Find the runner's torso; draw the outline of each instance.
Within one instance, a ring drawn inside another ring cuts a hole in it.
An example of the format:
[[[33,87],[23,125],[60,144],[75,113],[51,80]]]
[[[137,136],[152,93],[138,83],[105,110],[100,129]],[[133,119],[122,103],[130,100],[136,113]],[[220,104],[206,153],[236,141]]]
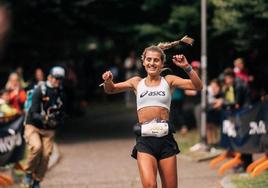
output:
[[[138,116],[139,122],[144,122],[153,119],[157,118],[158,119],[168,120],[169,118],[169,112],[171,100],[171,94],[169,85],[165,79],[165,78],[161,77],[161,80],[158,86],[147,86],[145,82],[145,79],[140,80],[140,81],[137,85],[136,91],[137,107]]]

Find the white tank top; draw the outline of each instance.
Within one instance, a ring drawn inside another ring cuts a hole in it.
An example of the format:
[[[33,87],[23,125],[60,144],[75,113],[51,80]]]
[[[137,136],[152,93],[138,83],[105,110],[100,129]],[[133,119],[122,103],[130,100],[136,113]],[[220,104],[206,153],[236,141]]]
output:
[[[138,83],[136,96],[137,106],[137,111],[142,108],[152,106],[156,106],[163,107],[169,110],[170,110],[171,98],[171,94],[169,85],[166,80],[162,77],[159,85],[157,86],[152,86],[150,87],[145,85],[145,78],[143,79]]]

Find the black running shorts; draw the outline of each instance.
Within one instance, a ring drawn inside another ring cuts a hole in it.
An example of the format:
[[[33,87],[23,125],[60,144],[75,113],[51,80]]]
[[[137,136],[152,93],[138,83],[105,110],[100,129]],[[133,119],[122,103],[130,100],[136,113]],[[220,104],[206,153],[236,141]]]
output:
[[[173,134],[170,134],[163,137],[157,138],[159,137],[147,137],[137,136],[136,139],[136,144],[133,149],[132,151],[132,155],[131,156],[136,159],[137,159],[137,152],[140,152],[147,153],[155,157],[158,161],[162,159],[164,159],[177,154],[180,152],[178,145],[173,136]]]

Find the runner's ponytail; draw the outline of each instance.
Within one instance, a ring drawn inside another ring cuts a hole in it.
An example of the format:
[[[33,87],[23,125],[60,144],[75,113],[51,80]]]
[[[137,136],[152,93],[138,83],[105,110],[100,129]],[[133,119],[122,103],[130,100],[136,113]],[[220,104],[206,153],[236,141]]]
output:
[[[176,41],[170,42],[166,42],[164,43],[160,42],[157,46],[163,50],[169,49],[173,47],[177,46],[182,43],[184,43],[192,46],[194,41],[194,39],[189,37],[187,35],[185,36],[181,39]]]

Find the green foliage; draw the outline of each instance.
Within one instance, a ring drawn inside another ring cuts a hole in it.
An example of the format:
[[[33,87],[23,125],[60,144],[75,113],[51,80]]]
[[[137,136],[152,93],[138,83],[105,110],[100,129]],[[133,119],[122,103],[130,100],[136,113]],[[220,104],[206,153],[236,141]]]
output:
[[[148,40],[152,42],[154,39],[150,38],[153,36],[159,36],[155,38],[157,38],[163,34],[160,33],[163,33],[163,30],[158,26],[150,24],[143,24],[141,25],[137,25],[134,27],[137,32],[138,38],[138,40],[144,40],[144,38],[147,42]]]
[[[256,177],[245,176],[233,175],[231,179],[234,184],[236,188],[267,188],[268,186],[268,173],[266,172],[265,172],[260,175]]]
[[[139,0],[135,1],[113,0],[93,0],[61,1],[55,0],[45,1],[32,1],[28,0],[24,1],[7,1],[13,17],[13,24],[10,42],[12,45],[8,51],[12,54],[17,54],[17,58],[10,61],[18,61],[22,58],[22,54],[33,60],[38,59],[48,61],[57,61],[57,59],[67,59],[74,56],[78,53],[85,53],[93,40],[96,45],[99,53],[116,50],[120,54],[125,54],[132,48],[142,48],[150,44],[164,41],[173,40],[180,35],[184,35],[195,23],[191,16],[194,12],[193,8],[183,7],[181,14],[187,14],[178,18],[188,17],[186,20],[181,19],[181,27],[173,27],[177,23],[170,24],[170,15],[174,15],[171,20],[177,19],[175,12],[177,9],[172,8],[178,2],[170,0]],[[20,46],[27,41],[28,48],[19,49],[14,46]],[[189,28],[187,23],[188,21],[192,23]],[[195,13],[195,17],[199,14]]]
[[[174,6],[171,13],[169,20],[169,23],[171,27],[176,27],[176,29],[184,30],[186,31],[189,29],[187,28],[196,27],[200,25],[200,19],[199,21],[200,16],[200,12],[198,11],[197,7],[185,6]]]
[[[28,63],[40,62],[44,63],[73,58],[75,57],[79,59],[85,54],[89,52],[91,47],[95,45],[98,54],[109,53],[109,56],[98,55],[98,59],[104,58],[98,61],[108,61],[113,54],[115,56],[119,54],[123,57],[132,49],[136,49],[140,52],[146,46],[166,41],[173,41],[185,35],[188,35],[194,38],[196,42],[191,51],[195,59],[200,58],[200,28],[201,24],[200,5],[201,1],[191,0],[137,0],[133,1],[119,0],[67,0],[63,1],[57,0],[46,0],[34,1],[30,0],[18,1],[5,0],[5,3],[10,9],[12,21],[12,25],[9,37],[5,52],[6,61],[10,63],[21,63],[21,59],[27,59]],[[222,70],[226,63],[230,57],[230,51],[244,53],[252,49],[256,50],[260,54],[265,54],[266,44],[268,40],[268,4],[267,0],[207,0],[208,7],[207,22],[207,26],[209,73],[215,73],[217,69]],[[220,66],[215,69],[218,64]]]
[[[265,37],[267,41],[266,33],[268,29],[263,27],[263,24],[268,24],[267,13],[268,15],[268,3],[262,0],[255,1],[247,0],[212,0],[211,2],[213,6],[214,11],[214,15],[212,21],[212,26],[214,30],[213,36],[220,37],[229,34],[233,37],[230,39],[238,50],[247,50],[252,47],[256,46],[256,43],[260,43]]]
[[[150,11],[155,9],[156,8],[161,7],[161,6],[166,4],[166,1],[162,0],[145,0],[143,5],[142,8],[144,11]]]

